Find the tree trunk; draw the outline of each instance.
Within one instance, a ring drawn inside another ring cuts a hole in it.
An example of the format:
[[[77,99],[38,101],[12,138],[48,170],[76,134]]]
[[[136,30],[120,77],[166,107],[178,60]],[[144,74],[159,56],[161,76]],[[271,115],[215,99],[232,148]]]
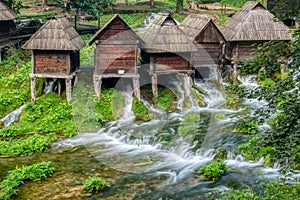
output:
[[[47,6],[47,0],[43,0],[43,5],[46,6]]]
[[[153,8],[154,8],[154,0],[150,0],[150,7]]]
[[[176,12],[181,12],[183,9],[183,0],[177,0],[177,3]]]
[[[189,3],[188,8],[189,9],[197,10],[197,6],[194,1],[195,0],[192,0],[187,3]]]

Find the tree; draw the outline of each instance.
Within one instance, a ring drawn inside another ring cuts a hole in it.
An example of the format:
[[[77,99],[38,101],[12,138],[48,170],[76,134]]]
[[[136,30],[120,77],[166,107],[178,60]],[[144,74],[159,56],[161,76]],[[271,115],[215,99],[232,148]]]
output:
[[[154,6],[154,0],[150,0],[150,7],[153,8]]]
[[[181,12],[183,9],[183,0],[177,0],[176,12]]]
[[[22,1],[20,0],[4,0],[4,3],[16,13],[20,13],[19,12],[22,7]]]

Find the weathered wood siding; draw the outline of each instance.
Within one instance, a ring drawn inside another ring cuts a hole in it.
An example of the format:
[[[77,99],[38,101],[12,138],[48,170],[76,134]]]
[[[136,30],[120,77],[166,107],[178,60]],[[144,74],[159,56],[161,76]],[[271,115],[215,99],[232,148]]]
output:
[[[12,20],[10,21],[0,21],[0,44],[3,44],[9,41],[10,40],[10,36],[12,36],[16,29],[16,27],[13,21]]]
[[[254,56],[256,56],[255,55],[257,51],[257,44],[253,43],[243,42],[238,42],[240,43],[235,43],[233,46],[233,58],[237,56],[237,59],[238,63],[241,63],[250,58]]]
[[[127,72],[136,68],[138,52],[138,38],[128,26],[119,18],[115,18],[98,36],[96,44],[95,57],[95,74],[110,73],[118,73],[118,70],[124,70]]]
[[[127,25],[122,22],[119,18],[117,18],[111,22],[98,36],[98,40],[101,42],[105,41],[107,43],[109,43],[119,41],[131,41],[135,42],[137,39],[136,35],[131,31]],[[106,41],[107,40],[113,40],[111,41]]]
[[[165,72],[177,70],[178,71],[186,71],[191,69],[188,60],[178,55],[174,54],[162,54],[151,58],[150,60],[151,64],[151,72]]]
[[[118,73],[118,70],[125,70],[126,72],[130,70],[134,70],[136,68],[137,50],[137,46],[135,45],[98,45],[96,50],[96,54],[95,54],[97,57],[95,65],[96,67],[96,73]]]
[[[70,59],[69,55],[67,51],[33,51],[33,64],[34,68],[33,71],[34,73],[49,74],[69,74],[70,72]]]
[[[199,35],[197,37],[195,40],[197,43],[198,52],[193,53],[192,56],[194,63],[195,67],[204,66],[217,66],[221,64],[222,57],[226,54],[226,49],[223,49],[223,44],[226,44],[223,37],[217,29],[212,23],[209,23],[203,32]]]

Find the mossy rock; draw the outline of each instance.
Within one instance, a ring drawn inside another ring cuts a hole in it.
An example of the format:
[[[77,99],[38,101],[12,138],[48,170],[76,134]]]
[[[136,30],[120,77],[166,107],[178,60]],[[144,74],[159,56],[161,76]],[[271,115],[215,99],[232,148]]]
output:
[[[227,150],[223,148],[219,148],[218,150],[217,148],[216,156],[215,154],[214,160],[225,160],[227,157]]]

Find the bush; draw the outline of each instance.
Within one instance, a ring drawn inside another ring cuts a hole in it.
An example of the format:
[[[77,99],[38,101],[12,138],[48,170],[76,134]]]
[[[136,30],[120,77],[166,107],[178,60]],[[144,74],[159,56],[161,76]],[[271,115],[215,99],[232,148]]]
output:
[[[111,187],[110,183],[101,179],[100,177],[88,177],[90,178],[86,180],[83,184],[83,189],[87,192],[92,194],[93,193],[99,192],[104,190],[109,187]]]
[[[151,120],[152,117],[147,108],[143,103],[136,98],[134,98],[133,101],[132,107],[132,111],[133,111],[136,118],[136,120],[147,121]]]
[[[42,162],[40,163],[34,164],[27,166],[22,166],[21,168],[17,167],[9,173],[9,174],[0,184],[0,199],[9,200],[12,195],[16,195],[18,191],[18,187],[24,183],[24,181],[29,180],[35,181],[38,180],[42,180],[52,175],[55,169],[53,166],[52,162]]]
[[[201,168],[197,170],[197,172],[202,174],[203,173],[208,179],[213,180],[218,180],[221,176],[225,174],[225,170],[228,168],[225,163],[224,161],[220,160],[217,160],[213,161],[204,167]]]

